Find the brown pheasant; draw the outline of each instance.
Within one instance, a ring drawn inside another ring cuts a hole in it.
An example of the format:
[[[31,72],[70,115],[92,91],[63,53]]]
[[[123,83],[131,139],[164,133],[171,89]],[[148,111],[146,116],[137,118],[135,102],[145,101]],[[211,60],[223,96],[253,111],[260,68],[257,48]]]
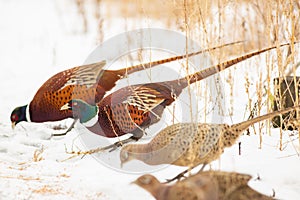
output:
[[[149,165],[171,164],[179,166],[188,166],[189,168],[174,178],[168,181],[172,181],[181,177],[191,169],[203,163],[201,170],[202,171],[205,165],[219,158],[226,147],[231,147],[243,132],[245,130],[255,123],[271,118],[275,116],[289,112],[299,108],[299,106],[295,106],[279,111],[277,111],[248,120],[234,125],[222,124],[196,123],[180,123],[172,125],[164,129],[155,136],[149,143],[143,144],[128,144],[121,149],[120,156],[121,163],[122,165],[127,162],[134,159],[140,160]]]
[[[155,177],[149,174],[144,175],[138,178],[134,183],[146,190],[154,197],[158,200],[175,200],[179,199],[194,200],[269,200],[274,199],[258,192],[249,187],[248,183],[252,176],[233,172],[211,171],[205,171],[189,177],[172,185],[168,185],[160,183]]]
[[[151,193],[154,198],[158,200],[183,200],[181,199],[190,200],[219,200],[218,195],[218,188],[216,182],[212,181],[210,177],[205,176],[197,178],[189,177],[191,178],[178,182],[173,185],[168,185],[161,183],[153,176],[149,174],[145,174],[132,183],[134,183]]]
[[[67,110],[60,110],[61,107],[72,99],[81,99],[92,105],[101,101],[105,94],[113,88],[118,80],[122,79],[125,75],[133,73],[150,67],[196,55],[234,44],[240,43],[242,42],[235,42],[226,44],[208,49],[184,55],[176,56],[165,59],[147,63],[145,63],[117,70],[105,70],[101,69],[106,65],[104,61],[97,63],[75,67],[61,72],[53,76],[44,83],[38,90],[30,104],[15,108],[11,114],[11,121],[13,127],[21,121],[36,122],[56,121],[68,118],[73,118],[72,112]],[[60,136],[65,134],[56,134]]]
[[[134,85],[122,88],[107,96],[96,106],[90,105],[82,100],[74,99],[69,102],[60,109],[66,110],[73,110],[73,114],[80,119],[80,121],[87,129],[96,134],[109,138],[116,137],[130,133],[134,135],[129,138],[117,143],[117,146],[131,141],[140,139],[143,135],[144,129],[157,122],[158,122],[164,110],[164,108],[174,102],[176,98],[181,94],[182,90],[191,84],[206,78],[232,66],[237,63],[277,47],[273,46],[262,50],[251,53],[217,65],[180,79],[171,81],[160,82]],[[104,148],[104,149],[116,147],[112,145]],[[283,44],[280,46],[285,46],[290,44]]]

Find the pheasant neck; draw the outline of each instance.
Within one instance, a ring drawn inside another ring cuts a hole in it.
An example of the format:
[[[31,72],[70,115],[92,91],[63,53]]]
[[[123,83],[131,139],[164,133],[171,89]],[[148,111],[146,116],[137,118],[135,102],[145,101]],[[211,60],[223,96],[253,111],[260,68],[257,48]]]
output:
[[[139,160],[145,162],[143,163],[149,164],[148,161],[149,157],[151,153],[151,148],[150,150],[149,144],[132,144],[132,146],[130,152],[135,158]]]
[[[136,154],[141,153],[141,154],[145,153],[149,153],[150,151],[149,146],[148,148],[149,144],[132,144],[131,152]]]
[[[25,116],[27,121],[30,122],[31,122],[30,111],[30,104],[29,104],[25,106],[26,108],[25,109],[25,113],[26,115]]]
[[[151,184],[152,185],[148,185],[142,187],[155,197],[155,199],[162,199],[162,197],[164,197],[168,195],[168,190],[166,190],[166,187],[168,186],[163,185],[155,179],[155,181],[153,180]]]
[[[83,125],[87,127],[91,127],[95,125],[98,121],[98,114],[99,110],[97,106],[94,106],[88,105],[86,109],[83,113],[81,113],[80,117],[80,121]]]

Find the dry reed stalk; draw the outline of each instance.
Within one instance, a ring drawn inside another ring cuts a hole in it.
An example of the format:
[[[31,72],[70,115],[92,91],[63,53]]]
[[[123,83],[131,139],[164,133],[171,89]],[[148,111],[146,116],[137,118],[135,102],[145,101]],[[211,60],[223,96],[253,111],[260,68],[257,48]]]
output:
[[[88,29],[88,25],[87,18],[84,5],[84,1],[82,0],[76,0],[76,4],[78,11],[79,15],[81,16],[83,21],[82,20],[83,26],[83,32],[86,33],[87,33]]]
[[[187,55],[186,59],[185,68],[186,74],[189,74],[189,60],[188,56],[189,48],[188,44],[190,32],[190,27],[188,15],[189,14],[187,6],[187,0],[184,0],[183,4],[184,10],[184,27],[186,39],[186,45],[185,43],[186,49],[186,55]],[[192,97],[191,88],[189,84],[187,88],[188,92],[189,100],[190,104],[190,106],[192,102]],[[192,106],[191,106],[190,107],[190,118],[193,122],[193,113]]]
[[[97,8],[94,18],[98,18],[98,37],[103,39],[103,25],[104,21],[120,17],[125,19],[125,23],[128,19],[135,21],[133,27],[129,27],[127,23],[124,26],[126,31],[132,28],[138,28],[141,19],[152,19],[161,21],[168,27],[173,28],[175,27],[185,33],[187,39],[195,39],[200,42],[201,46],[209,47],[230,40],[248,40],[247,44],[241,47],[235,46],[229,49],[214,52],[210,55],[215,58],[215,62],[220,62],[232,55],[240,55],[246,51],[257,49],[286,41],[292,42],[300,39],[300,2],[291,0],[287,1],[282,0],[252,1],[242,0],[238,1],[218,0],[191,0],[177,1],[169,0],[162,2],[157,0],[149,1],[145,1],[127,0],[123,1],[93,0]],[[257,60],[257,70],[259,74],[259,79],[254,84],[249,76],[250,71],[245,71],[245,93],[248,98],[248,108],[251,114],[252,94],[256,93],[258,102],[259,111],[263,106],[265,99],[268,113],[272,105],[272,80],[273,76],[285,76],[288,68],[292,66],[291,70],[293,74],[296,74],[296,68],[294,63],[297,56],[295,46],[291,45],[290,53],[285,57],[281,50],[277,49],[275,59],[273,53],[265,53],[266,65],[266,73],[262,73],[260,68],[263,64]],[[230,107],[229,114],[232,115],[233,111],[235,97],[233,96],[235,87],[234,76],[233,78],[234,71],[223,73],[222,78],[229,84],[230,94]],[[208,92],[209,86],[199,84],[196,92],[200,97],[204,98],[204,120],[206,120],[206,112],[211,101],[216,101],[216,99],[212,99]],[[73,0],[78,4],[79,15],[86,18],[87,5],[82,5],[87,1],[77,0]],[[231,18],[228,14],[228,8],[234,9],[236,14]],[[280,130],[280,149],[282,149],[282,130]],[[295,89],[296,97],[295,102],[299,105],[298,92]],[[104,7],[105,13],[100,13],[100,6]],[[260,131],[260,146],[262,143],[262,131]],[[264,97],[263,87],[266,87],[266,97]],[[188,58],[186,61],[186,70],[188,71]],[[281,102],[282,94],[280,94],[278,102]],[[270,135],[269,123],[266,127]],[[243,15],[240,9],[246,9]],[[193,111],[191,110],[191,119],[193,119]],[[217,99],[219,105],[222,98]],[[189,88],[189,97],[191,94],[191,88]],[[228,27],[235,31],[228,31]],[[248,66],[254,62],[247,62]],[[252,84],[258,86],[252,88]],[[260,123],[259,129],[263,128]],[[300,143],[300,132],[299,134],[299,145]],[[205,87],[205,91],[200,90]],[[224,73],[228,76],[223,77]],[[85,26],[88,22],[84,22]],[[188,45],[186,49],[188,52]]]
[[[103,0],[94,0],[95,2],[95,16],[97,23],[97,39],[96,39],[98,44],[102,43],[104,38],[104,32],[103,28],[104,18],[102,15],[104,14],[101,13],[102,1]]]
[[[259,81],[257,85],[256,86],[257,101],[257,115],[259,116],[261,115],[262,103],[262,85],[263,87],[262,78],[262,73],[259,73]],[[262,128],[261,123],[262,122],[258,123],[259,127],[259,147],[261,150],[262,146]]]
[[[277,55],[277,60],[279,75],[279,77],[283,77],[284,75],[284,71],[282,63],[282,53],[277,47],[276,51]],[[277,44],[278,44],[278,40],[279,28],[279,15],[278,17],[279,11],[279,6],[277,5],[276,13],[275,17],[275,21],[276,21],[274,25],[275,26],[274,33],[274,38]],[[283,150],[282,145],[283,132],[281,128],[280,128],[279,148],[281,150]],[[282,127],[283,122],[282,117],[283,116],[279,116],[281,117],[281,126],[279,127]],[[281,99],[282,95],[282,93],[280,96]]]
[[[234,108],[234,90],[233,92],[234,88],[233,89],[234,85],[234,79],[232,75],[232,71],[230,70],[229,69],[228,74],[226,81],[230,89],[230,97],[229,95],[230,101],[229,99],[230,106],[228,112],[229,116],[233,116]]]

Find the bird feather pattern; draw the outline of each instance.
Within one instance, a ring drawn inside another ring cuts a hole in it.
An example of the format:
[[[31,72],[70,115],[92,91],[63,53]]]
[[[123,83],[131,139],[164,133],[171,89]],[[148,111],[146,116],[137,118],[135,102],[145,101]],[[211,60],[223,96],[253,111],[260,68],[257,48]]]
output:
[[[80,68],[76,68],[73,72],[74,73],[69,72],[69,76],[67,81],[63,87],[61,89],[69,85],[84,85],[88,88],[96,84],[102,74],[100,72],[105,65],[106,63],[106,61],[100,61],[102,62],[81,66]],[[102,67],[99,67],[99,65],[101,66],[102,64]]]
[[[159,97],[162,95],[156,90],[151,88],[140,86],[142,87],[135,88],[134,87],[133,92],[123,103],[133,106],[135,106],[140,110],[141,110],[145,113],[150,111],[157,106],[161,104],[164,100],[164,98]]]

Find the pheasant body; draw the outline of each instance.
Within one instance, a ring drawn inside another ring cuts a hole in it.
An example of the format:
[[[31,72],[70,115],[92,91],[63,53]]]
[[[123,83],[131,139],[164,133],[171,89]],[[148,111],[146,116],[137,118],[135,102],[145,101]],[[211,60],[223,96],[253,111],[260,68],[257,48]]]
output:
[[[98,123],[92,127],[88,127],[88,129],[95,133],[102,135],[104,132],[106,137],[113,137],[120,136],[129,133],[140,132],[140,128],[144,129],[153,124],[157,122],[162,115],[164,108],[172,103],[175,99],[171,95],[171,89],[165,86],[160,83],[152,84],[142,84],[123,88],[109,95],[102,100],[98,105],[99,110],[98,119]],[[101,128],[97,130],[96,127]]]
[[[123,164],[133,159],[138,159],[149,165],[171,164],[181,166],[195,167],[201,164],[207,164],[219,158],[224,151],[225,148],[232,146],[242,133],[249,127],[255,123],[275,116],[281,114],[289,112],[299,107],[297,106],[289,108],[280,111],[276,111],[262,116],[257,117],[247,121],[232,125],[222,124],[196,123],[180,123],[172,125],[164,129],[155,136],[149,143],[143,144],[130,144],[123,147],[120,154],[121,163]]]

